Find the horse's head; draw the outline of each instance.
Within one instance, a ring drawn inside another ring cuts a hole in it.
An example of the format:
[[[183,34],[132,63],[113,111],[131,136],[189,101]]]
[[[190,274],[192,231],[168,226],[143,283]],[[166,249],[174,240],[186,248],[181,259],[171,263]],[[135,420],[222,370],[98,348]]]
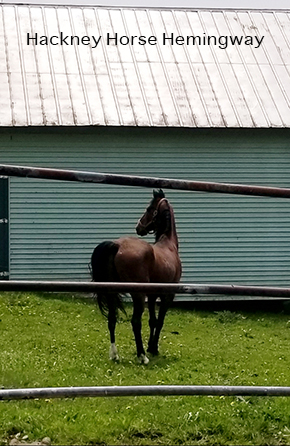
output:
[[[151,232],[155,233],[157,229],[156,225],[159,205],[160,201],[166,197],[164,193],[161,189],[153,191],[153,198],[150,202],[145,212],[138,222],[136,226],[136,231],[139,236],[144,236]]]

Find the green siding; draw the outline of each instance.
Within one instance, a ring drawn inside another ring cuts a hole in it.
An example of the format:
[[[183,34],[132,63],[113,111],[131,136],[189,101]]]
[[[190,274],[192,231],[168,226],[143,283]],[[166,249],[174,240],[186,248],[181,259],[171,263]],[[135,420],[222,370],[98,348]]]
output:
[[[59,128],[55,129],[24,129],[2,131],[0,141],[0,158],[2,163],[48,166],[62,168],[197,180],[267,185],[290,187],[290,130],[223,130],[111,128]],[[10,251],[11,279],[84,280],[89,278],[87,266],[94,246],[104,239],[112,239],[122,235],[134,235],[135,225],[151,196],[151,189],[68,183],[63,182],[10,178]],[[183,281],[253,284],[267,284],[290,285],[290,200],[172,191],[167,191],[166,195],[174,206],[180,242],[180,249],[183,266]]]
[[[9,232],[8,209],[8,177],[0,177],[0,279],[7,279],[9,275]]]

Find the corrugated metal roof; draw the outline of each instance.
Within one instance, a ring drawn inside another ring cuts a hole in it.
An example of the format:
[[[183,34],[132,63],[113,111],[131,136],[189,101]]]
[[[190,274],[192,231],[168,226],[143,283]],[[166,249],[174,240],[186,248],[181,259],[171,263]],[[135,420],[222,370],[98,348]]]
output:
[[[280,11],[210,10],[121,8],[15,5],[0,5],[0,79],[1,85],[0,108],[0,126],[82,125],[145,126],[201,127],[290,127],[290,11]],[[112,39],[117,35],[118,44]]]

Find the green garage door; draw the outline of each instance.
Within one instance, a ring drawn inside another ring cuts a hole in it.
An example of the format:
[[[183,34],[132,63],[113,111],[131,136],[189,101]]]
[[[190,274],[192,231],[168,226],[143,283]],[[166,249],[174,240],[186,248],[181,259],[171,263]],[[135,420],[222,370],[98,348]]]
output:
[[[9,257],[8,253],[9,249],[8,228],[8,178],[4,177],[0,177],[0,279],[7,279],[9,275]]]
[[[225,130],[109,128],[73,129],[14,130],[13,137],[8,133],[3,132],[0,145],[1,161],[10,163],[174,178],[290,187],[290,130]],[[151,195],[151,189],[69,183],[27,179],[11,178],[10,191],[10,279],[81,280],[89,279],[88,268],[91,253],[95,245],[105,239],[112,239],[122,235],[133,235],[136,222],[143,211]],[[290,285],[290,200],[215,194],[172,191],[165,192],[175,209],[183,268],[183,282]]]

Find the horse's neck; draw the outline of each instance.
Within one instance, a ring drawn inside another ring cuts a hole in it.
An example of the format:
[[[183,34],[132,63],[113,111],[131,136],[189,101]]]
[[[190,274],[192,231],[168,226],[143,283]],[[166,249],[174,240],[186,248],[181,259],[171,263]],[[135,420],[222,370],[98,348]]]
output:
[[[178,250],[178,238],[177,234],[175,221],[173,209],[171,208],[170,207],[171,223],[171,229],[170,236],[169,238],[171,242],[175,245],[177,250]]]
[[[164,210],[162,215],[163,221],[161,221],[161,230],[156,232],[156,239],[155,243],[169,243],[175,246],[178,251],[178,237],[177,235],[174,214],[173,210],[169,203],[168,204],[168,209]]]

